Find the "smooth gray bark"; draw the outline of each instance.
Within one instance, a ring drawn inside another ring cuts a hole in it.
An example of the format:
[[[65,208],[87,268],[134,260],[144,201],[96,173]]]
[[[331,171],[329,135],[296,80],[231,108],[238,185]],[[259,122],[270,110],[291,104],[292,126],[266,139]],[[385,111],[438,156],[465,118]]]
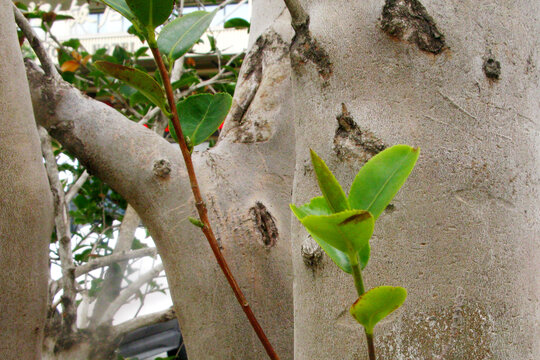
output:
[[[347,189],[359,167],[383,145],[403,143],[422,147],[420,160],[410,179],[378,222],[372,244],[372,258],[365,272],[367,289],[379,285],[402,285],[410,291],[406,305],[376,327],[376,345],[381,359],[539,359],[539,203],[539,21],[540,4],[536,2],[470,1],[428,2],[424,4],[445,39],[447,48],[437,46],[442,42],[436,32],[414,36],[417,17],[389,20],[388,35],[380,23],[383,1],[300,1],[311,21],[293,41],[291,62],[287,54],[292,35],[290,20],[281,1],[254,1],[251,51],[244,63],[233,106],[218,146],[194,156],[200,180],[223,251],[254,310],[282,359],[293,359],[292,329],[294,320],[294,359],[367,359],[362,331],[347,312],[356,297],[352,280],[316,249],[296,220],[290,223],[289,201],[301,204],[319,194],[309,160],[310,146],[322,156]],[[212,257],[207,243],[186,219],[194,214],[194,206],[178,149],[104,105],[84,97],[66,85],[51,83],[29,68],[37,119],[87,167],[128,199],[151,232],[163,261],[190,358],[199,359],[263,359],[263,352]],[[340,130],[338,118],[344,103],[354,124]],[[500,80],[493,79],[493,71],[484,66],[490,56],[501,63]],[[154,171],[154,164],[171,168],[169,175]],[[389,4],[418,4],[413,0],[389,2]]]
[[[53,223],[52,197],[42,160],[38,134],[33,115],[28,86],[12,13],[11,1],[0,0],[0,50],[0,182],[0,273],[0,358],[8,360],[23,359],[40,359],[44,324],[46,312],[48,270],[48,249]]]
[[[301,205],[319,193],[309,160],[310,146],[326,160],[346,189],[365,159],[373,154],[372,144],[379,140],[388,145],[403,143],[422,147],[419,162],[408,181],[393,202],[394,208],[379,217],[372,242],[372,257],[364,276],[368,289],[380,285],[401,285],[408,289],[408,298],[403,307],[375,328],[379,359],[540,359],[539,298],[539,182],[540,166],[539,137],[540,99],[539,84],[540,4],[536,1],[507,2],[503,1],[425,1],[424,5],[445,37],[447,49],[437,55],[419,49],[413,37],[409,42],[390,37],[380,26],[383,1],[352,1],[318,0],[301,2],[309,15],[311,35],[326,52],[332,65],[332,74],[324,79],[319,68],[311,61],[302,62],[301,53],[293,64],[293,89],[297,139],[294,202]],[[293,244],[295,323],[295,359],[367,359],[363,333],[347,312],[356,297],[351,277],[341,272],[326,256],[316,269],[307,267],[299,253],[308,233],[294,220],[292,234]],[[346,134],[338,132],[337,117],[342,111],[343,102],[362,133],[346,130]],[[501,64],[500,80],[490,79],[482,68],[489,55]],[[414,1],[387,1],[395,4],[418,3]],[[415,29],[406,24],[405,35]],[[358,144],[352,136],[361,136]]]

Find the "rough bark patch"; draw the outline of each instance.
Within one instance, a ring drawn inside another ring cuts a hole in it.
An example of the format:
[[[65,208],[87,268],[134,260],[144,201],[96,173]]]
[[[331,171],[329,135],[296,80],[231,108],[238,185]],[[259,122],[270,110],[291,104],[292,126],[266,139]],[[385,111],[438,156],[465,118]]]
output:
[[[256,205],[250,209],[252,215],[256,226],[260,233],[261,234],[262,242],[266,247],[271,247],[275,245],[278,238],[278,230],[273,217],[267,209],[264,204],[260,202],[256,202]]]
[[[417,0],[386,0],[382,13],[381,24],[383,30],[389,35],[395,38],[416,44],[421,50],[435,54],[439,54],[445,47],[445,41],[444,36],[438,29],[433,19],[427,12],[424,6]]]
[[[276,74],[271,73],[271,70],[264,70],[279,63],[288,52],[288,47],[281,37],[275,31],[268,31],[259,36],[253,47],[245,57],[239,82],[236,90],[231,109],[226,119],[226,124],[221,138],[231,136],[233,142],[246,143],[263,142],[267,140],[271,137],[273,130],[266,118],[257,116],[258,109],[250,111],[253,101],[257,102],[256,97],[263,97],[259,92],[260,84],[266,81],[277,81]]]
[[[447,308],[434,310],[427,313],[417,313],[395,327],[377,340],[377,346],[379,350],[381,359],[422,359],[445,360],[449,359],[472,360],[486,360],[495,358],[491,350],[494,320],[497,316],[489,312],[485,305],[480,303],[476,304],[458,301],[455,305]]]
[[[342,113],[336,117],[338,124],[334,138],[334,150],[340,160],[358,160],[365,162],[378,153],[387,147],[382,140],[369,131],[361,129],[355,122],[347,109],[346,105],[342,103]]]
[[[293,38],[290,49],[291,58],[293,69],[297,69],[308,62],[312,62],[316,67],[320,76],[326,81],[329,79],[333,72],[332,64],[328,55],[324,48],[318,43],[316,39],[312,38],[309,28],[309,21],[295,28],[295,35]]]

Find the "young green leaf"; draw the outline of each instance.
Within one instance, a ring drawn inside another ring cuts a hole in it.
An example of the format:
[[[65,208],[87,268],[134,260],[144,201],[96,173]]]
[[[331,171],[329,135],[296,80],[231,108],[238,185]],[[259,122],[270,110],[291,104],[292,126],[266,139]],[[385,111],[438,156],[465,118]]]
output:
[[[177,106],[178,112],[182,129],[185,136],[190,138],[194,146],[203,142],[216,131],[224,120],[229,110],[232,103],[232,98],[229,94],[223,93],[219,93],[214,95],[210,94],[200,94],[191,96],[181,102]],[[169,126],[171,135],[176,139],[176,134],[173,127]]]
[[[165,96],[162,88],[151,76],[139,70],[132,68],[104,61],[96,61],[94,65],[97,69],[106,73],[128,84],[137,89],[154,104],[162,109],[165,114],[169,114],[165,100]]]
[[[137,18],[141,24],[153,30],[154,29],[166,21],[171,13],[173,8],[173,0],[125,0],[132,12]]]
[[[183,16],[176,19],[164,26],[158,38],[157,42],[159,50],[168,56],[172,62],[186,53],[200,38],[208,28],[218,9],[210,13],[203,11],[196,11]]]
[[[331,210],[335,213],[350,209],[347,198],[341,186],[323,160],[312,150],[310,150],[311,158],[318,182],[320,188],[324,197],[328,203]]]
[[[311,199],[310,203],[308,203],[298,208],[294,204],[290,204],[291,209],[295,215],[300,221],[307,216],[312,215],[331,215],[332,211],[328,207],[328,205],[324,197],[318,197]],[[344,252],[330,245],[320,237],[311,234],[312,237],[334,262],[337,266],[345,272],[351,274],[352,270],[349,258],[346,252]],[[370,248],[369,243],[359,251],[359,259],[362,270],[366,266],[369,260],[370,252]]]
[[[367,245],[373,232],[374,222],[373,218],[369,212],[361,210],[348,210],[330,215],[310,215],[303,218],[301,222],[312,236],[319,238],[333,247],[345,253],[355,255]]]
[[[419,148],[415,148],[405,145],[396,145],[381,152],[368,161],[360,170],[356,176],[351,186],[348,200],[352,209],[360,209],[368,211],[377,219],[404,183],[411,172],[419,156]]]
[[[350,311],[351,315],[361,324],[365,327],[366,333],[372,335],[374,326],[385,317],[401,306],[404,302],[408,292],[402,287],[381,286],[371,289],[358,298],[358,300],[351,306]]]

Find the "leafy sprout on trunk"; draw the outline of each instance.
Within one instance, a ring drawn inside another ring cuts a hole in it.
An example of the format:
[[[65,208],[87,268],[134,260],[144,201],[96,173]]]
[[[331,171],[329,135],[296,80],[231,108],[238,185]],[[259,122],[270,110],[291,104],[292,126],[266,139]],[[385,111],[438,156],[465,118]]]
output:
[[[366,266],[370,257],[370,249],[369,240],[373,234],[375,221],[385,209],[409,176],[419,156],[419,149],[404,145],[396,145],[381,152],[368,161],[357,174],[351,186],[348,197],[345,194],[341,186],[323,160],[311,149],[311,158],[318,183],[323,196],[314,198],[308,203],[302,206],[290,205],[293,212],[314,239],[342,271],[352,275],[359,297],[350,308],[350,313],[365,329],[370,359],[374,360],[373,329],[378,322],[402,305],[407,295],[406,291],[403,287],[380,286],[365,292],[361,272]]]

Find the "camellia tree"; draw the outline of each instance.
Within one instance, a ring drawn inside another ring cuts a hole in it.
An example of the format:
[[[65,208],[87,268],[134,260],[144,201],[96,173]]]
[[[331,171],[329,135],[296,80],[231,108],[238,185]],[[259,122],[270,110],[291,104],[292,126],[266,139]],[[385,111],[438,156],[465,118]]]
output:
[[[364,162],[394,144],[409,144],[423,149],[417,165],[403,188],[380,215],[370,241],[371,255],[364,277],[366,288],[402,285],[409,293],[403,306],[376,325],[374,346],[380,359],[539,359],[538,309],[539,151],[539,104],[538,3],[531,1],[511,3],[494,0],[480,2],[448,1],[444,3],[413,0],[348,1],[274,0],[253,2],[250,49],[244,61],[230,111],[216,147],[190,155],[203,199],[197,199],[179,148],[107,106],[86,97],[55,75],[55,69],[43,58],[41,67],[27,61],[26,67],[36,121],[77,158],[85,168],[121,194],[136,211],[154,239],[163,263],[189,356],[195,359],[263,359],[265,351],[241,310],[249,304],[277,355],[283,359],[367,359],[366,342],[349,310],[358,297],[349,276],[328,257],[300,223],[293,219],[288,204],[305,204],[320,194],[310,158],[310,147],[323,158],[344,188],[349,188]],[[219,247],[246,298],[239,306],[197,226],[208,232],[207,220],[199,217],[205,207]],[[30,343],[17,348],[2,346],[3,359],[39,357]],[[29,279],[20,278],[21,292],[34,301],[45,303],[45,292],[30,292]],[[2,328],[16,323],[18,301],[2,319]],[[41,337],[38,309],[33,309],[34,338]],[[352,311],[370,330],[372,323],[354,307]],[[11,21],[6,15],[9,4],[2,0],[2,22]],[[2,48],[17,40],[14,36],[2,38]],[[23,75],[3,71],[3,78]],[[146,31],[158,22],[143,22]]]

